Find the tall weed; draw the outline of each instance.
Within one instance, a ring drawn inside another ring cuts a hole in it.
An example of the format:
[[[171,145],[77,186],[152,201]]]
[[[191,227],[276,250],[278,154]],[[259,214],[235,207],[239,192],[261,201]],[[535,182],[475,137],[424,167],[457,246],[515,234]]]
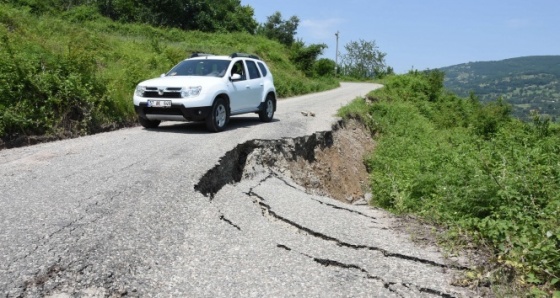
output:
[[[535,114],[533,123],[524,123],[509,117],[510,108],[501,101],[483,105],[474,97],[464,99],[448,93],[435,81],[433,73],[412,72],[387,79],[385,88],[374,91],[367,97],[375,99],[370,105],[361,98],[341,111],[341,115],[361,117],[379,135],[376,150],[366,161],[370,170],[373,196],[372,203],[399,213],[412,213],[468,231],[478,240],[491,245],[495,251],[495,259],[502,267],[515,270],[518,284],[534,288],[536,292],[549,294],[559,289],[560,265],[560,127]]]

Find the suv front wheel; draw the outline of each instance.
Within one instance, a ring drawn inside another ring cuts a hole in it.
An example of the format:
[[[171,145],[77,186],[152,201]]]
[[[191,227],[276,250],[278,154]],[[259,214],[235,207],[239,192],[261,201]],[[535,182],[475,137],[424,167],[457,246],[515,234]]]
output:
[[[210,115],[206,119],[206,125],[208,130],[212,132],[218,132],[223,131],[225,127],[229,120],[229,110],[227,106],[226,101],[222,98],[217,98],[213,103]]]
[[[149,120],[145,118],[141,117],[138,117],[140,123],[144,128],[148,128],[148,129],[152,128],[156,128],[160,125],[161,121],[159,120]]]

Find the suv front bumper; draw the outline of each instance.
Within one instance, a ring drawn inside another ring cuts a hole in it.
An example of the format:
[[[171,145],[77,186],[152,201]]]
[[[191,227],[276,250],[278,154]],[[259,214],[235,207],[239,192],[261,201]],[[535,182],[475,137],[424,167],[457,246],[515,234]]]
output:
[[[203,107],[198,107],[186,108],[181,104],[177,105],[173,105],[167,108],[161,107],[148,107],[146,103],[140,103],[140,106],[135,105],[135,110],[138,116],[146,119],[153,120],[183,121],[204,121],[211,112],[211,106]]]

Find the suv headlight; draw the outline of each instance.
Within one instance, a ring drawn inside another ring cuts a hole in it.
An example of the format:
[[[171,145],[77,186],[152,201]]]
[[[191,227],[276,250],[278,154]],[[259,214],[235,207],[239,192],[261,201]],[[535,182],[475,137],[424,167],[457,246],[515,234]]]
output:
[[[190,97],[194,97],[199,95],[202,89],[202,87],[200,86],[194,86],[196,87],[191,87],[183,88],[181,92],[181,97],[185,98]]]
[[[140,97],[144,97],[145,91],[146,93],[146,87],[138,85],[136,88],[135,93],[136,95]]]

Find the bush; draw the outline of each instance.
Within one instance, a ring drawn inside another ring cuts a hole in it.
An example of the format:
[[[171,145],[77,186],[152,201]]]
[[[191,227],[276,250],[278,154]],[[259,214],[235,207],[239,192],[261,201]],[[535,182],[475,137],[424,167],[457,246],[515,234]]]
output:
[[[313,72],[315,76],[322,77],[334,77],[335,75],[335,69],[336,65],[335,61],[332,60],[327,58],[321,58],[314,63],[313,68]]]
[[[500,100],[483,105],[475,98],[462,99],[444,91],[432,72],[414,72],[388,79],[386,87],[375,91],[367,97],[375,99],[369,106],[362,100],[341,111],[342,115],[364,117],[368,126],[379,133],[376,150],[366,161],[370,170],[373,196],[372,204],[400,213],[414,213],[468,232],[478,240],[492,246],[496,253],[496,260],[501,266],[516,269],[518,284],[539,286],[541,290],[549,293],[559,289],[560,259],[560,127],[535,114],[533,122],[526,123],[515,120],[509,115],[511,109]]]

